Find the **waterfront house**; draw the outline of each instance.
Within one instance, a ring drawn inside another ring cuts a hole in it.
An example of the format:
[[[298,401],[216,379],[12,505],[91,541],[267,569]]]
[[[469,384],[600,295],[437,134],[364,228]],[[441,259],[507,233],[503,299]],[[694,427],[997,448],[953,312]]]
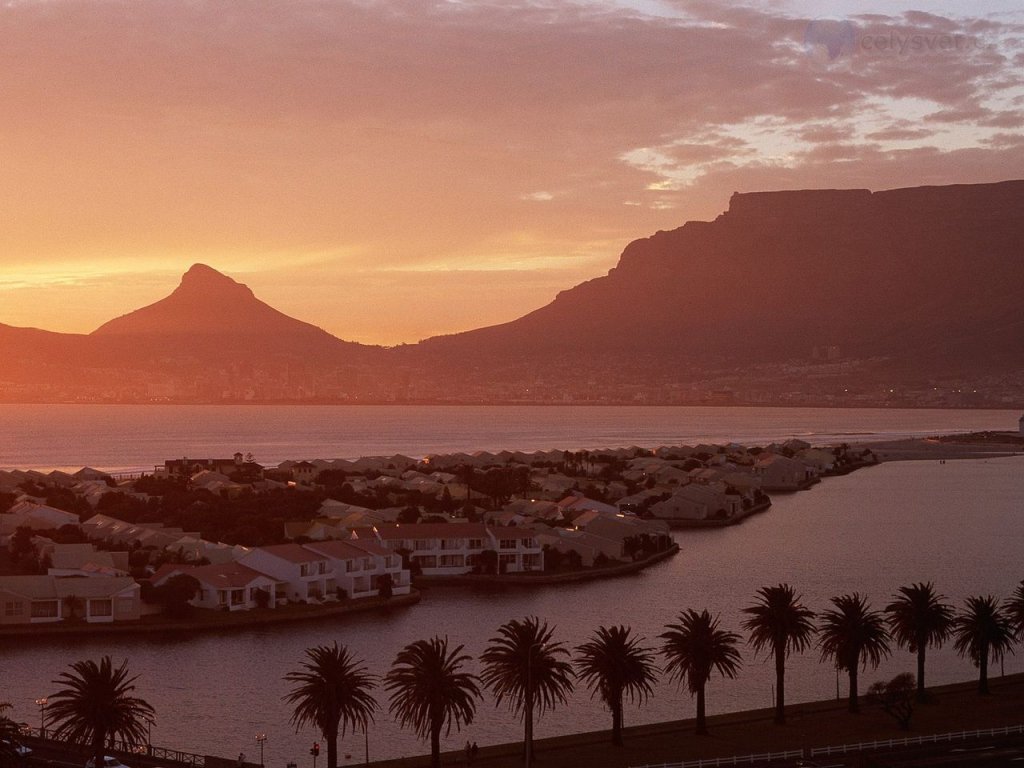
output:
[[[57,530],[66,525],[79,526],[79,520],[78,515],[35,502],[24,498],[10,507],[6,513],[0,515],[0,540],[5,540],[20,527],[26,527],[36,531]]]
[[[699,521],[715,519],[727,520],[732,518],[742,511],[742,497],[737,494],[728,494],[716,488],[696,483],[691,483],[676,490],[669,499],[654,504],[649,511],[656,519],[686,521]]]
[[[401,556],[375,542],[363,540],[335,540],[310,543],[302,546],[328,559],[337,587],[351,598],[378,597],[381,578],[386,575],[391,578],[392,594],[408,594],[410,590],[410,576],[408,570],[403,569]]]
[[[190,603],[198,608],[233,611],[250,610],[259,606],[260,601],[259,592],[266,594],[267,606],[273,608],[276,601],[271,599],[278,583],[273,578],[236,562],[199,566],[177,564],[165,564],[152,576],[151,583],[155,586],[161,586],[177,574],[186,574],[196,579],[199,584],[199,591]]]
[[[131,578],[126,576],[98,578],[39,576],[12,576],[0,577],[0,625],[19,624],[52,623],[74,619],[92,623],[106,623],[138,620],[141,614],[140,586]]]
[[[493,551],[497,556],[499,572],[507,573],[543,570],[543,551],[530,529],[494,528],[480,523],[417,523],[377,527],[376,536],[383,545],[392,551],[406,550],[411,563],[416,564],[424,575],[462,575],[472,571],[485,551]]]
[[[336,583],[327,558],[298,544],[292,543],[253,548],[238,561],[251,569],[270,576],[276,582],[275,597],[277,601],[286,599],[295,602],[317,602],[328,597],[332,599],[336,596]]]
[[[818,481],[818,473],[814,468],[799,460],[776,454],[762,454],[755,463],[753,469],[754,474],[761,479],[762,489],[766,491],[794,491],[806,488]]]

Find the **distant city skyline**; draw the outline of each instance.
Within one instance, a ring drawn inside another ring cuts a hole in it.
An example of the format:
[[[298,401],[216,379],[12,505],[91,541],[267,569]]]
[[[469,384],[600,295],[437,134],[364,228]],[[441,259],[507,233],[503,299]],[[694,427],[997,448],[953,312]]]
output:
[[[390,345],[507,321],[547,304],[559,290],[607,272],[629,240],[723,212],[733,191],[834,187],[892,188],[928,184],[977,183],[1024,177],[1023,11],[1013,2],[949,3],[912,11],[905,3],[786,3],[734,5],[674,2],[442,4],[307,2],[233,6],[205,2],[163,5],[27,0],[0,9],[0,88],[5,101],[0,182],[0,323],[80,333],[165,296],[190,264],[203,261],[245,283],[271,305],[348,340]]]

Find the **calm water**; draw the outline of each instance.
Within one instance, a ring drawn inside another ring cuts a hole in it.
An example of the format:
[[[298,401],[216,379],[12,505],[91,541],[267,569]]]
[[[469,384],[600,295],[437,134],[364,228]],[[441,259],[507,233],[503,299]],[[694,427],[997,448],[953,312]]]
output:
[[[730,529],[676,533],[682,552],[669,561],[631,578],[523,591],[430,590],[415,608],[313,624],[199,636],[0,644],[0,699],[11,700],[17,720],[39,722],[34,700],[55,690],[51,682],[68,662],[108,653],[127,660],[140,677],[139,692],[158,710],[154,744],[219,755],[258,754],[253,735],[267,732],[266,764],[281,767],[291,759],[303,764],[316,733],[291,729],[282,676],[297,665],[307,647],[336,640],[350,645],[375,673],[383,673],[403,644],[439,633],[478,656],[502,621],[534,614],[558,626],[556,635],[571,646],[580,645],[599,624],[627,623],[651,640],[683,609],[708,607],[734,630],[758,587],[784,581],[794,583],[812,609],[826,608],[829,596],[858,589],[881,608],[898,585],[931,578],[957,604],[968,594],[1007,595],[1024,575],[1021,559],[1024,459],[893,463],[828,480],[805,493],[779,497],[771,510]],[[346,456],[455,450],[638,445],[735,439],[755,442],[793,435],[913,434],[1007,427],[1018,414],[1005,412],[611,408],[270,408],[68,408],[0,407],[0,466],[121,466],[153,464],[165,457],[251,450],[266,462],[294,456]],[[712,713],[771,704],[772,666],[746,652],[744,669],[736,681],[713,679],[708,695]],[[790,660],[787,682],[789,702],[835,696],[835,672],[809,654]],[[538,736],[608,727],[608,713],[584,691],[571,704],[539,721]],[[517,739],[520,724],[486,698],[472,727],[448,741],[456,749],[468,738],[486,744]],[[423,753],[425,746],[380,714],[370,733],[370,759]],[[664,683],[643,710],[629,710],[626,724],[693,716],[692,700]],[[936,683],[972,678],[975,669],[946,648],[929,658],[929,681]],[[880,671],[864,674],[863,685],[914,667],[912,655],[899,651]],[[363,759],[362,735],[341,745],[353,764]],[[1005,671],[1024,671],[1021,657],[1010,657]]]
[[[40,469],[94,467],[104,469],[149,468],[170,458],[220,456],[252,452],[259,463],[274,464],[286,459],[341,458],[402,453],[413,456],[456,451],[565,449],[572,450],[635,445],[646,447],[684,443],[737,441],[748,445],[797,436],[816,442],[848,441],[990,429],[1016,429],[1019,413],[1012,411],[680,407],[510,406],[165,406],[0,405],[0,468]]]

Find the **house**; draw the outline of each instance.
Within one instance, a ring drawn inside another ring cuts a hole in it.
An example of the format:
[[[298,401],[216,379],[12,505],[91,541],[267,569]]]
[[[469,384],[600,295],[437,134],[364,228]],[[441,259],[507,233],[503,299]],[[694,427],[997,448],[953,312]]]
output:
[[[297,602],[319,601],[325,598],[334,598],[337,590],[337,584],[327,558],[299,544],[290,543],[254,548],[240,558],[239,562],[247,567],[271,577],[276,582],[275,599]]]
[[[818,481],[818,473],[814,468],[799,460],[776,454],[769,454],[760,456],[753,466],[753,473],[762,480],[762,489],[766,491],[795,491],[804,489]]]
[[[174,564],[164,564],[151,579],[154,586],[161,586],[175,575],[186,574],[196,579],[199,584],[199,591],[190,604],[200,608],[231,611],[250,610],[259,606],[261,601],[260,592],[265,593],[268,607],[274,608],[277,601],[273,599],[278,584],[273,578],[236,562],[200,566]]]
[[[46,541],[39,548],[39,556],[51,558],[47,574],[51,576],[89,576],[93,577],[116,576],[128,576],[130,568],[128,552],[118,552],[98,551],[92,544],[86,543],[63,544]]]
[[[328,559],[338,589],[344,589],[347,597],[356,598],[379,596],[380,578],[388,574],[392,582],[392,594],[408,594],[410,590],[410,575],[407,569],[403,569],[401,556],[375,542],[364,540],[333,540],[306,544],[304,547]]]
[[[654,504],[650,509],[651,515],[656,518],[671,521],[699,521],[716,519],[729,520],[742,511],[742,499],[740,495],[727,494],[716,488],[696,483],[692,483],[677,489],[669,499]]]
[[[6,513],[0,515],[0,537],[6,538],[11,535],[20,527],[26,527],[36,531],[57,530],[66,525],[79,526],[79,516],[75,514],[26,499],[22,499],[9,508]]]
[[[375,532],[380,542],[391,551],[407,551],[410,562],[418,566],[424,575],[460,575],[470,573],[480,562],[481,555],[487,550],[496,553],[499,572],[506,573],[543,570],[543,551],[530,529],[495,528],[479,523],[418,523],[378,527]]]
[[[154,476],[173,479],[187,479],[199,472],[206,470],[225,475],[242,482],[251,482],[264,479],[264,468],[252,460],[252,456],[246,457],[238,451],[229,459],[196,459],[184,458],[165,461],[163,466],[154,466]]]
[[[141,613],[140,587],[132,578],[125,576],[98,578],[55,577],[48,576],[12,576],[0,577],[0,625],[44,623],[51,623],[77,619],[90,623],[106,623],[139,620]]]

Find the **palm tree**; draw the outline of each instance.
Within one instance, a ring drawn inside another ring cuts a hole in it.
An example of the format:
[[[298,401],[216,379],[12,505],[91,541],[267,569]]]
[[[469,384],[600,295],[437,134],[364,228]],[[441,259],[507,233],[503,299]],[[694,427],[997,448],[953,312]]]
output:
[[[75,662],[53,682],[66,687],[48,697],[47,720],[54,725],[53,738],[90,745],[94,766],[102,766],[108,740],[119,739],[133,745],[144,744],[147,733],[147,724],[154,722],[155,710],[144,700],[133,695],[137,676],[129,676],[126,660],[115,670],[109,655],[104,657],[98,662],[87,660]]]
[[[849,676],[849,693],[848,708],[851,713],[859,713],[858,686],[858,670],[862,665],[865,669],[869,663],[875,668],[890,654],[889,637],[882,614],[869,608],[866,599],[857,593],[831,598],[836,610],[825,610],[821,615],[819,646],[822,661],[833,660],[837,669],[845,670]]]
[[[1008,616],[1001,611],[994,597],[990,596],[985,597],[973,596],[966,599],[964,611],[954,618],[953,635],[955,639],[954,646],[961,657],[968,656],[979,670],[978,693],[986,696],[989,692],[987,672],[989,657],[994,661],[1002,660],[1006,652],[1012,653],[1012,645],[1014,634],[1012,623]]]
[[[945,596],[937,595],[931,582],[899,587],[899,593],[885,609],[891,635],[899,647],[905,647],[917,656],[917,699],[923,702],[927,697],[925,689],[925,671],[926,651],[928,647],[940,647],[950,637],[954,615],[953,607],[944,602]]]
[[[378,705],[370,692],[374,684],[374,677],[367,672],[361,661],[356,660],[345,646],[340,646],[335,642],[330,646],[322,645],[306,650],[307,660],[301,663],[302,670],[287,673],[284,679],[296,685],[283,699],[294,707],[291,721],[297,729],[305,725],[314,725],[320,729],[327,744],[327,768],[337,768],[337,742],[340,728],[342,736],[350,729],[366,729]]]
[[[812,621],[814,614],[801,603],[793,588],[786,583],[772,587],[762,587],[758,592],[760,599],[758,603],[742,610],[751,617],[743,623],[743,628],[750,632],[749,642],[757,653],[767,648],[774,654],[776,674],[775,724],[785,724],[785,690],[784,686],[785,670],[785,660],[792,651],[802,652],[808,648],[815,631]]]
[[[720,629],[718,618],[713,618],[705,608],[700,614],[691,608],[679,615],[678,623],[667,625],[667,631],[659,636],[665,641],[661,652],[669,659],[666,669],[671,679],[681,684],[685,682],[690,693],[697,696],[696,735],[707,735],[705,689],[713,671],[731,679],[737,676],[742,658],[736,646],[741,638],[737,633]]]
[[[385,686],[391,693],[389,710],[403,727],[410,725],[419,737],[431,739],[431,767],[440,768],[440,736],[442,728],[446,728],[446,735],[450,734],[453,723],[457,729],[472,722],[480,693],[477,676],[460,670],[471,657],[462,653],[462,644],[449,652],[447,638],[434,637],[430,640],[419,640],[408,645],[399,652],[391,669],[385,677]]]
[[[1015,636],[1017,639],[1024,640],[1024,581],[1021,581],[1018,585],[1013,594],[1006,602],[1004,610],[1014,627],[1015,631]]]
[[[532,764],[533,746],[533,722],[535,710],[538,716],[566,701],[573,688],[573,672],[570,663],[559,658],[569,653],[562,643],[552,641],[553,629],[536,617],[529,617],[524,620],[512,620],[499,627],[498,636],[491,639],[481,658],[485,666],[480,679],[494,694],[498,705],[507,699],[510,710],[524,719],[524,763],[527,768]]]
[[[577,648],[578,656],[576,661],[579,678],[591,689],[592,695],[598,695],[612,713],[612,744],[622,746],[623,710],[623,699],[628,695],[630,702],[640,705],[652,694],[657,669],[652,650],[640,645],[642,639],[631,635],[630,628],[623,626],[608,627],[600,626],[589,641]]]
[[[17,742],[18,727],[6,714],[11,708],[11,704],[7,702],[0,702],[0,766],[15,765],[18,756],[15,746]]]

